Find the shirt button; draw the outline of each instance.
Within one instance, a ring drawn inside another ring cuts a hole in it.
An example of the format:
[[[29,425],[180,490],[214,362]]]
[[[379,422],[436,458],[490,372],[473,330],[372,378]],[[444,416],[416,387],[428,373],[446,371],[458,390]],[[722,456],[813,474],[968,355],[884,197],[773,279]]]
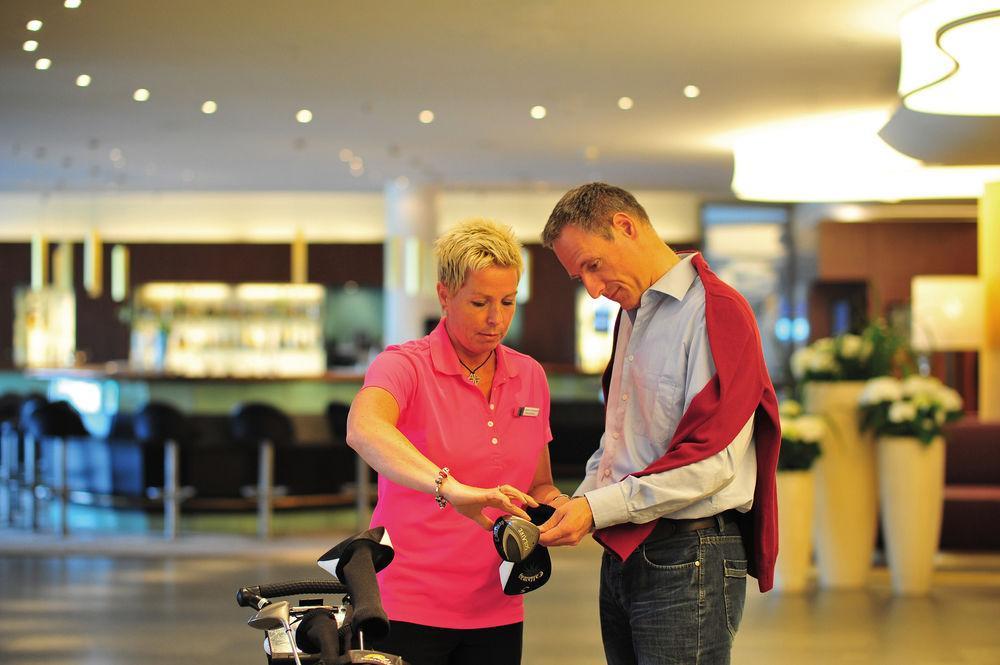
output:
[[[487,422],[488,427],[492,427],[494,426],[494,422],[492,420]]]
[[[619,439],[619,433],[615,432],[612,433],[612,438],[616,440]]]
[[[625,401],[629,400],[628,399],[628,394],[623,394],[622,396],[622,400]]]
[[[494,404],[490,404],[489,406],[490,410],[495,410],[495,406]]]
[[[626,357],[626,360],[630,362],[633,361],[634,357],[635,356],[631,354]]]
[[[498,443],[498,438],[495,437],[491,439],[491,443],[494,445],[497,445]]]

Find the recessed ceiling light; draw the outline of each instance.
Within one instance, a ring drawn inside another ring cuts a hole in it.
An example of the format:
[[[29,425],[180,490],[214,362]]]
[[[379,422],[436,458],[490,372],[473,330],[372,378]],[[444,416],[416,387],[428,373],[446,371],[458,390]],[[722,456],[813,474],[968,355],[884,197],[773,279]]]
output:
[[[76,85],[80,87],[87,87],[91,83],[91,79],[90,75],[84,74],[80,74],[76,79]]]
[[[302,109],[297,112],[295,117],[298,122],[304,124],[311,122],[313,115],[311,111],[307,109]]]
[[[205,114],[212,114],[216,112],[218,107],[217,103],[212,100],[208,100],[203,103],[201,107],[201,111]]]
[[[536,105],[531,108],[530,113],[531,117],[535,119],[542,119],[546,117],[547,111],[545,107],[540,105]]]
[[[359,177],[364,174],[364,170],[363,166],[356,168],[353,165],[350,170],[352,176]]]
[[[342,162],[350,162],[354,157],[353,153],[350,149],[344,148],[339,151],[339,157]]]
[[[33,52],[37,50],[39,43],[35,40],[26,40],[23,44],[23,50],[27,52]]]
[[[38,70],[46,70],[50,68],[51,64],[51,60],[48,58],[39,58],[35,63],[35,68]]]
[[[138,102],[144,102],[148,100],[150,96],[150,92],[144,88],[139,88],[134,91],[133,95],[133,99]]]
[[[64,7],[71,9],[79,8],[81,4],[81,0],[64,0]]]
[[[634,105],[634,100],[630,97],[624,96],[619,98],[617,103],[619,108],[622,110],[628,110],[632,109]]]
[[[32,19],[27,22],[26,26],[27,30],[34,32],[39,31],[42,27],[44,23],[40,20],[36,19]]]
[[[353,170],[362,169],[364,165],[364,162],[362,158],[358,156],[356,156],[350,160],[350,168]]]
[[[684,96],[690,99],[697,98],[700,94],[700,90],[697,86],[693,85],[688,85],[684,87],[683,92]]]
[[[435,117],[434,113],[430,110],[422,110],[419,114],[418,118],[421,123],[425,124],[429,124],[433,122]]]
[[[123,158],[123,154],[120,148],[114,148],[109,151],[109,159],[114,162],[120,161]]]

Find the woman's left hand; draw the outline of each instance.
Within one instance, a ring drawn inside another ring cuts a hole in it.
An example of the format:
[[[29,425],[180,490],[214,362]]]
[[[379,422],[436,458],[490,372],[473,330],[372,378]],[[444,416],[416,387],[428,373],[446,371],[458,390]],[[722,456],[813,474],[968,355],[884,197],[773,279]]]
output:
[[[515,502],[534,507],[538,505],[537,501],[527,494],[510,485],[503,485],[489,489],[466,485],[451,477],[442,484],[441,492],[460,514],[473,520],[486,530],[492,529],[493,521],[481,512],[488,507],[495,508],[530,521],[530,516]]]

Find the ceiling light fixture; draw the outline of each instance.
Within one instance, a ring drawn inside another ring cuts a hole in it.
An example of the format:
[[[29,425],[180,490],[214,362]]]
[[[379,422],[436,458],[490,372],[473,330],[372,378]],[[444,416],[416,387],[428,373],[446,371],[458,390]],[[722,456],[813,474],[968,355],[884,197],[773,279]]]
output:
[[[39,58],[35,63],[35,68],[38,70],[48,70],[52,64],[50,58]]]
[[[201,107],[201,111],[205,114],[212,114],[216,112],[218,107],[217,103],[212,100],[208,100],[203,103]]]
[[[624,96],[619,98],[617,104],[620,110],[628,110],[632,109],[634,105],[634,100],[630,97]]]
[[[298,122],[304,124],[309,123],[313,119],[313,115],[311,111],[307,109],[301,109],[296,113],[295,118]]]
[[[75,9],[81,7],[81,0],[64,0],[64,7],[70,9]]]
[[[77,77],[75,82],[78,87],[86,87],[90,85],[92,79],[90,75],[82,74]]]
[[[28,31],[36,32],[40,30],[43,26],[43,21],[36,19],[32,19],[27,22],[26,27]]]
[[[747,200],[792,202],[845,202],[964,198],[981,197],[985,183],[1000,180],[1000,167],[951,167],[929,166],[894,150],[877,135],[891,113],[886,109],[863,109],[847,112],[802,118],[780,123],[757,127],[720,141],[732,148],[734,157],[733,191],[739,198]]]
[[[547,110],[544,106],[536,105],[531,108],[530,113],[531,117],[537,120],[545,118],[547,114]]]
[[[1000,115],[1000,88],[996,82],[996,64],[1000,59],[1000,10],[995,0],[934,0],[920,5],[904,15],[900,22],[901,66],[898,90],[906,107],[919,112],[950,115],[970,115],[985,116]]]
[[[422,110],[418,116],[419,121],[424,124],[429,124],[434,121],[435,115],[431,110]]]
[[[147,101],[150,97],[150,93],[148,89],[143,88],[139,88],[134,91],[133,95],[133,99],[138,102],[143,102]]]
[[[695,85],[688,85],[684,87],[683,92],[684,96],[689,99],[693,99],[699,97],[701,93],[700,88]]]
[[[344,148],[339,151],[339,159],[343,162],[350,162],[354,156],[352,151],[348,148]]]
[[[23,44],[23,50],[27,52],[33,52],[37,50],[39,43],[35,40],[26,40]]]

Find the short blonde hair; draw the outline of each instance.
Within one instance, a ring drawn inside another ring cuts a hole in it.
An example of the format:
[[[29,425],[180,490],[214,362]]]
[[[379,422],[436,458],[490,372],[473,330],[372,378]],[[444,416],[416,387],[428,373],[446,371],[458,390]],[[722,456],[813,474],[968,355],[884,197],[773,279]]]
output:
[[[438,238],[434,246],[438,266],[437,270],[438,280],[452,293],[458,291],[464,284],[470,271],[485,269],[494,265],[506,268],[516,268],[519,280],[523,269],[520,244],[510,227],[487,219],[470,219],[460,223]]]

